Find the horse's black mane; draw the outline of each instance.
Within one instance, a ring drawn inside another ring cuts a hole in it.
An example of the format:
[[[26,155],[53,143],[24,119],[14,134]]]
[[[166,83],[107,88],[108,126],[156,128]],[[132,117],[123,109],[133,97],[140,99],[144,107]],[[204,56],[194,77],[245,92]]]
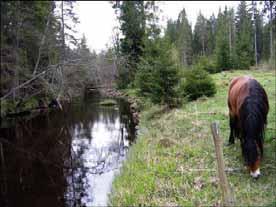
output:
[[[263,153],[263,147],[264,129],[267,122],[267,114],[269,107],[268,101],[266,93],[260,84],[255,80],[253,79],[248,82],[249,91],[249,95],[245,99],[239,111],[240,115],[241,135],[242,150],[246,163],[250,165],[254,164],[258,157],[258,151],[256,143],[259,145],[260,149],[261,157]]]

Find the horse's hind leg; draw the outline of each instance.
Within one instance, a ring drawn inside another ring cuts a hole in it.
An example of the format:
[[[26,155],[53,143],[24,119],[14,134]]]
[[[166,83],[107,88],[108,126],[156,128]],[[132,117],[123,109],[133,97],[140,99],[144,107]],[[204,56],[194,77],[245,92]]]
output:
[[[235,117],[230,116],[230,123],[229,121],[230,129],[230,134],[228,144],[227,144],[228,146],[234,144],[235,140],[234,140],[236,133],[236,121]]]
[[[263,156],[263,135],[260,135],[259,139],[256,140],[257,145],[260,153],[261,159]]]

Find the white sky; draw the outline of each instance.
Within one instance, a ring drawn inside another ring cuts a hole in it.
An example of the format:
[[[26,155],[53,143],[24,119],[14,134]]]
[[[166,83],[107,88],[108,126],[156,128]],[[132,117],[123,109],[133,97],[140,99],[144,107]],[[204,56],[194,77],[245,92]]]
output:
[[[115,14],[114,10],[109,2],[110,1],[78,1],[76,5],[76,12],[79,17],[80,23],[78,27],[78,31],[81,36],[84,33],[87,39],[87,43],[90,49],[99,52],[104,49],[105,49],[107,44],[111,45],[112,40],[113,28],[118,25]],[[167,18],[177,19],[179,13],[184,7],[187,14],[188,19],[192,25],[192,28],[195,24],[199,11],[206,17],[208,18],[214,13],[216,17],[220,6],[223,12],[225,6],[232,7],[236,10],[236,9],[240,1],[163,1],[156,3],[162,11],[160,20],[160,24],[165,27]]]

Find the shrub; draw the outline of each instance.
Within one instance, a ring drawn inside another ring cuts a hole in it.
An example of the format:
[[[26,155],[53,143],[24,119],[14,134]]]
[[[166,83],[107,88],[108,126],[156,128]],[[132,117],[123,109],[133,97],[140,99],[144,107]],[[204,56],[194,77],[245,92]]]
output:
[[[187,100],[194,100],[202,96],[206,96],[208,97],[213,96],[216,92],[216,88],[215,84],[210,76],[206,71],[199,68],[197,68],[188,71],[184,73],[185,79],[183,83],[182,82],[181,87],[183,90],[183,95],[189,99]]]
[[[206,71],[210,73],[214,73],[219,72],[216,66],[215,62],[214,62],[212,57],[201,56],[201,58],[200,56],[195,67]]]

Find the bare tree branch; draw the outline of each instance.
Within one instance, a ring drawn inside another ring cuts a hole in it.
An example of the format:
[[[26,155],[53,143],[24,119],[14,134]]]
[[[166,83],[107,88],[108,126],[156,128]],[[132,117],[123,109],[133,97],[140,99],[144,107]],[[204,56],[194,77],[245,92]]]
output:
[[[47,20],[46,26],[43,34],[42,35],[42,36],[39,48],[38,55],[35,67],[33,73],[33,75],[35,75],[37,71],[40,60],[42,47],[44,44],[46,36],[46,32],[47,32],[50,20],[51,12],[51,10],[48,15]]]
[[[26,81],[20,85],[17,86],[13,88],[6,94],[0,98],[1,101],[5,99],[5,98],[9,96],[19,89],[29,84],[33,81],[40,77],[41,76],[45,75],[46,74],[50,71],[55,70],[59,68],[60,64],[55,64],[57,65],[51,65],[47,67],[47,69],[40,73],[36,75],[32,78]],[[71,60],[73,61],[69,61],[72,62],[79,61],[77,60]]]

